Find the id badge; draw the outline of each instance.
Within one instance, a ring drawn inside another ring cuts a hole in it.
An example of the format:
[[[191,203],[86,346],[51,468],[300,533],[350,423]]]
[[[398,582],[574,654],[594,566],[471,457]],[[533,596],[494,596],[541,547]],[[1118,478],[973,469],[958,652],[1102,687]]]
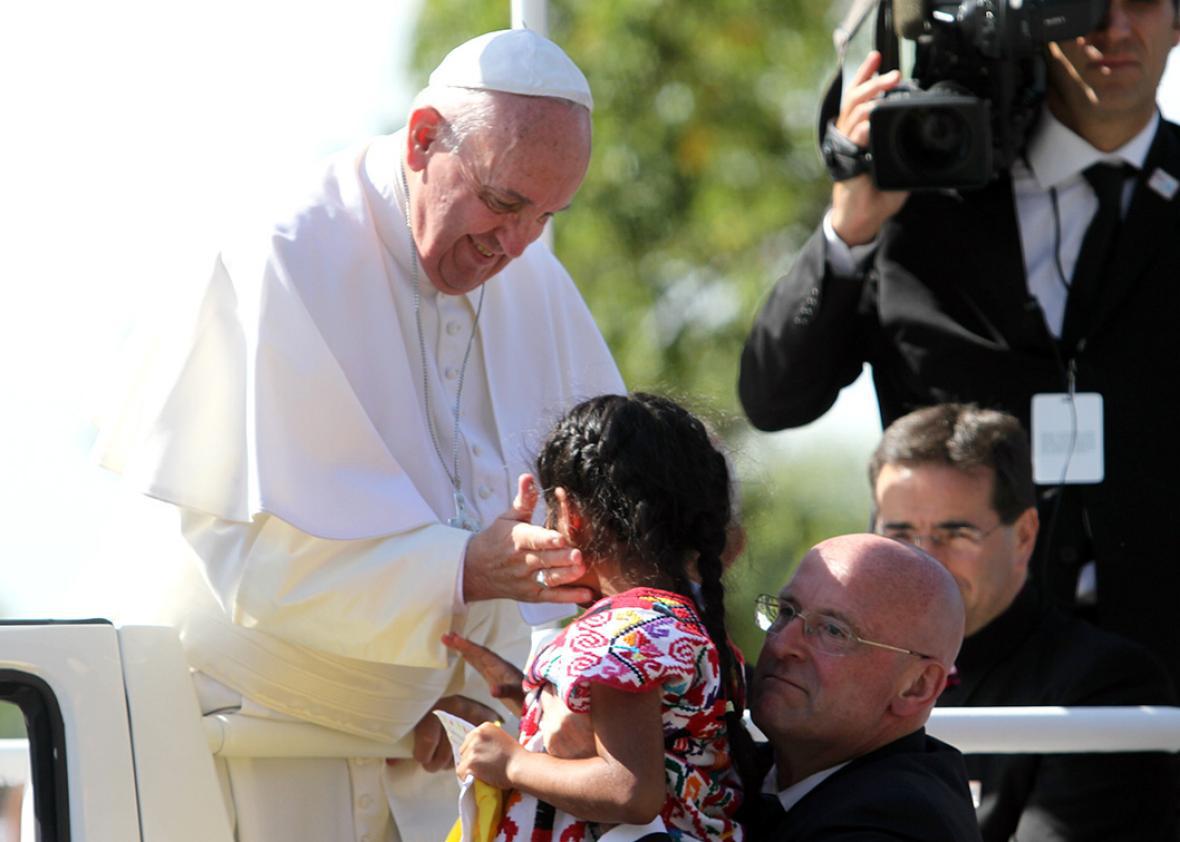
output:
[[[1103,399],[1101,393],[1043,393],[1033,395],[1031,409],[1031,435],[1034,481],[1043,485],[1100,483],[1104,478]]]

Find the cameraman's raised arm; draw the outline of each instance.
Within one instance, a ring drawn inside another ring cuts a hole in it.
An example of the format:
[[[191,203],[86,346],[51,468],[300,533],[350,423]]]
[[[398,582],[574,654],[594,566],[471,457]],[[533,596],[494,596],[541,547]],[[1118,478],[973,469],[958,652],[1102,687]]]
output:
[[[877,189],[868,174],[862,174],[851,179],[834,182],[832,196],[831,227],[839,239],[849,247],[869,244],[875,239],[885,221],[901,209],[910,194],[903,192],[884,192]],[[836,129],[863,150],[869,146],[870,114],[880,95],[896,86],[900,80],[900,73],[895,69],[883,75],[875,75],[881,61],[880,52],[872,51],[858,69],[844,98],[836,122]]]
[[[779,280],[758,315],[742,354],[738,391],[745,412],[756,427],[770,431],[807,424],[831,408],[840,390],[858,376],[866,358],[867,320],[875,319],[875,309],[861,306],[866,293],[865,276],[879,230],[905,203],[908,193],[878,191],[867,173],[833,185],[832,205],[822,225],[803,248],[789,273]],[[835,128],[862,148],[869,144],[869,116],[879,95],[899,84],[896,70],[877,77],[881,56],[874,50],[858,68],[842,101]]]

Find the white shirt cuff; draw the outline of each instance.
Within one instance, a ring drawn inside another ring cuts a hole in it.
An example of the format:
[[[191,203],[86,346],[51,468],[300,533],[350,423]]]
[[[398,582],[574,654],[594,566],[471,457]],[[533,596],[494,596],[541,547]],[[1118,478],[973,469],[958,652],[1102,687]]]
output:
[[[878,244],[879,235],[868,243],[855,246],[850,246],[843,241],[835,231],[831,221],[832,210],[830,207],[823,217],[822,226],[826,244],[826,261],[833,274],[842,277],[852,277],[858,275],[866,266]]]

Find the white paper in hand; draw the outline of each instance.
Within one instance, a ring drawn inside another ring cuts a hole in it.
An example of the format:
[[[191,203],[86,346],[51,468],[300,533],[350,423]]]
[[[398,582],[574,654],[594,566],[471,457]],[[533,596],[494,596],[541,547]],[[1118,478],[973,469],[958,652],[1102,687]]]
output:
[[[474,776],[468,775],[459,784],[458,812],[462,827],[462,842],[471,842],[471,828],[475,827],[476,815],[476,802],[474,792]],[[464,739],[476,726],[462,718],[441,710],[432,711],[440,721],[450,743],[455,764],[458,765],[460,758],[460,749]]]
[[[434,714],[440,721],[450,743],[455,764],[457,766],[460,759],[460,748],[467,734],[474,730],[475,725],[462,718],[441,710],[433,710]]]

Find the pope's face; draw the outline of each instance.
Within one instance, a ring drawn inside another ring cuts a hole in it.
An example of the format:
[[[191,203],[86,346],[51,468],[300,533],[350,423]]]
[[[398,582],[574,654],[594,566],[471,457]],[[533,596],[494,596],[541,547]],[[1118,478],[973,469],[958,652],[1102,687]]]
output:
[[[1146,123],[1156,107],[1157,90],[1164,71],[1169,53],[1180,37],[1173,0],[1110,0],[1108,15],[1098,29],[1085,36],[1051,45],[1049,68],[1049,105],[1065,125],[1076,126],[1075,115],[1084,110],[1105,121],[1111,121],[1137,131]]]
[[[416,133],[412,116],[410,143],[420,143],[422,154],[408,156],[409,167],[417,172],[412,199],[413,229],[423,271],[439,292],[454,295],[465,293],[487,281],[523,252],[541,234],[551,215],[568,207],[587,170],[590,151],[588,112],[565,103],[527,97],[515,98],[517,131],[502,131],[497,125],[471,137],[453,152],[428,133]]]

